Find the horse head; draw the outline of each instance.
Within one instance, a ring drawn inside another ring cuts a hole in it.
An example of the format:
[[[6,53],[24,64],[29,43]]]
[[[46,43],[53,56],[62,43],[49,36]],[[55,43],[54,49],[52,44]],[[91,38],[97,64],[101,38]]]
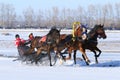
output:
[[[105,39],[107,37],[105,33],[104,26],[105,25],[98,24],[100,25],[95,25],[93,29],[88,33],[88,39],[97,40],[97,38],[101,38]]]
[[[60,39],[60,33],[61,29],[59,30],[54,27],[55,28],[51,28],[51,29],[47,35],[47,38],[46,42],[50,44],[54,43],[57,44],[59,43]]]
[[[106,39],[107,37],[104,29],[104,25],[98,24],[100,25],[96,25],[96,29],[97,27],[96,32],[98,34],[99,38],[101,38]]]

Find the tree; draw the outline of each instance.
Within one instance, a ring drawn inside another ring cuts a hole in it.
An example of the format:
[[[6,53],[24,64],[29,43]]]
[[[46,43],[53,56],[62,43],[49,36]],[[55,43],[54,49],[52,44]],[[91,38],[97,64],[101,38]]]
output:
[[[58,19],[59,15],[59,11],[58,7],[53,7],[52,10],[52,26],[58,26],[59,24],[58,20],[59,21]]]
[[[10,27],[8,28],[12,27],[11,28],[15,26],[15,22],[16,18],[15,7],[14,9],[13,5],[9,4],[2,4],[4,3],[0,4],[1,5],[0,8],[0,26],[5,27],[3,28]]]
[[[87,17],[88,19],[88,25],[91,26],[92,26],[96,23],[94,23],[96,19],[96,15],[95,17],[96,13],[96,11],[95,6],[91,4],[91,5],[88,6],[88,13],[87,11],[88,15]]]
[[[35,18],[34,14],[34,10],[30,7],[29,7],[22,13],[24,14],[25,24],[26,27],[33,27],[35,25],[34,22]]]
[[[117,26],[120,26],[120,10],[119,6],[120,8],[120,3],[116,3],[115,5],[115,9],[116,17],[115,15],[116,21]]]
[[[39,9],[39,11],[36,17],[36,26],[39,27],[43,26],[43,17],[44,19],[43,15],[44,16],[43,12]]]

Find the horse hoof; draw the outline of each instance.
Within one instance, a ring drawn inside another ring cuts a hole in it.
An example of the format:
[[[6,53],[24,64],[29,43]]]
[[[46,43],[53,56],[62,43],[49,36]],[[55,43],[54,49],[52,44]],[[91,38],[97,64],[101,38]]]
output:
[[[89,65],[89,62],[86,62],[86,65]]]
[[[90,60],[86,60],[86,62],[90,63],[91,61]]]
[[[63,56],[62,58],[65,62],[66,60],[66,56]]]
[[[49,65],[52,66],[52,64]]]
[[[98,64],[98,62],[95,63]]]
[[[86,61],[86,65],[89,65],[88,61],[87,63]]]
[[[60,62],[59,61],[60,65],[63,64],[63,60],[62,59],[59,60]]]
[[[92,61],[88,60],[89,63]]]
[[[91,60],[87,60],[85,61],[87,66],[88,64],[89,66],[90,61]]]

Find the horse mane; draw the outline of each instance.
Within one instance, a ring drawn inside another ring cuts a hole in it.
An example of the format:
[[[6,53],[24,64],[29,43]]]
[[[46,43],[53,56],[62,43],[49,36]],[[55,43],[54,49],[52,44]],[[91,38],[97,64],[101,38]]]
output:
[[[98,27],[98,25],[95,25],[89,32],[88,34],[93,34],[91,33],[95,32]]]
[[[100,26],[101,25],[97,25],[97,24],[89,31],[88,35],[88,39],[91,37]]]
[[[54,31],[58,31],[56,27],[52,27],[48,34],[50,34],[54,32]]]
[[[60,32],[56,27],[52,27],[51,29],[46,36],[46,42],[49,43],[59,43],[60,36]]]

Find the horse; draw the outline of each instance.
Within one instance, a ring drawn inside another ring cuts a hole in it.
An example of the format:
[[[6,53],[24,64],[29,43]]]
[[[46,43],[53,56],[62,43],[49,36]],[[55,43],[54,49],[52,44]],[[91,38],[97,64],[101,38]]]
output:
[[[97,40],[98,37],[101,38],[105,39],[107,37],[105,33],[103,25],[95,25],[95,26],[88,34],[88,39],[84,41],[80,38],[82,37],[76,37],[76,41],[74,43],[72,40],[72,35],[71,34],[67,35],[69,34],[63,34],[61,35],[61,39],[60,43],[63,45],[59,47],[59,52],[66,48],[68,49],[64,51],[67,51],[68,51],[69,55],[68,59],[67,57],[66,60],[71,59],[71,54],[73,50],[74,52],[74,56],[73,54],[74,60],[75,65],[76,63],[76,51],[79,50],[82,52],[82,55],[84,59],[85,60],[87,65],[89,65],[89,64],[86,60],[84,56],[86,56],[85,52],[86,49],[88,49],[92,51],[93,53],[94,51],[96,63],[98,63],[97,57],[99,57],[101,53],[101,49],[100,51],[99,48],[97,46],[98,43]],[[99,54],[97,55],[96,51],[99,51]],[[79,33],[80,33],[80,32],[78,29]],[[60,54],[63,55],[63,53]],[[80,49],[81,47],[81,51]],[[68,52],[64,52],[66,53]],[[84,53],[85,55],[83,55]]]
[[[57,45],[59,44],[60,36],[60,30],[62,29],[59,30],[55,28],[51,28],[51,30],[49,32],[46,36],[46,41],[44,42],[38,43],[37,45],[35,44],[33,45],[32,43],[31,46],[32,50],[34,48],[38,45],[37,49],[35,61],[37,65],[38,60],[39,59],[37,59],[42,52],[42,51],[46,51],[48,55],[50,63],[50,66],[52,66],[51,60],[51,56],[50,51],[55,50],[53,51],[57,51]],[[37,43],[37,41],[32,42],[35,43]]]
[[[73,34],[67,34],[69,35],[62,34],[61,37],[60,43],[58,47],[58,52],[61,53],[62,56],[64,57],[61,52],[63,49],[67,48],[66,52],[67,50],[69,54],[69,57],[65,58],[65,60],[71,59],[71,54],[73,50],[75,51],[76,50],[80,50],[81,51],[83,56],[84,56],[86,64],[89,65],[90,61],[87,56],[82,46],[83,42],[82,37],[82,27],[81,29],[82,24],[81,26],[77,28],[74,32],[74,36],[75,34],[74,39],[73,41]]]
[[[40,38],[41,40],[42,36],[35,36],[33,40],[31,42],[29,52],[26,52],[29,54],[34,51],[34,50],[39,48],[40,47],[39,42],[40,44]]]
[[[101,38],[106,39],[107,37],[105,33],[104,26],[105,25],[100,25],[102,24],[98,25],[95,25],[93,29],[88,33],[88,38],[87,39],[82,45],[84,52],[87,48],[88,49],[94,53],[95,55],[95,59],[96,63],[98,63],[98,59],[97,59],[100,55],[102,51],[97,47],[98,43],[97,38]],[[75,49],[74,53],[73,57],[74,55],[74,61],[76,65],[76,51]],[[83,59],[85,60],[84,56],[82,54]],[[97,50],[99,53],[98,55],[96,52]]]

